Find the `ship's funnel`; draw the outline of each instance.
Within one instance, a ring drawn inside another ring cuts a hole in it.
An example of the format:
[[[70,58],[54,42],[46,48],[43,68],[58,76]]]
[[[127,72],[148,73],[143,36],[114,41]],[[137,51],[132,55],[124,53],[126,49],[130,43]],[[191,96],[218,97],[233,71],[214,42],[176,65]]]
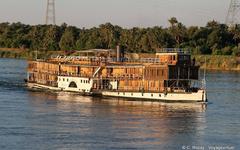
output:
[[[121,54],[120,50],[121,52],[120,47],[118,44],[117,49],[117,62],[120,62],[120,52]]]
[[[122,49],[121,48],[118,44],[116,52],[117,56],[117,62],[122,62],[124,57],[124,50]]]

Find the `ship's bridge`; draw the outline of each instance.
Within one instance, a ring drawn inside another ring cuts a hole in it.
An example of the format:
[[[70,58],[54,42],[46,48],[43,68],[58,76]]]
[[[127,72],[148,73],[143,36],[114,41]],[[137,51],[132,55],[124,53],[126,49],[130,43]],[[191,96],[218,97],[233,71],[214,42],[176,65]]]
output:
[[[163,48],[158,50],[157,50],[156,54],[157,58],[159,58],[161,63],[162,62],[167,63],[173,65],[191,64],[191,56],[189,50],[185,49],[175,48]]]

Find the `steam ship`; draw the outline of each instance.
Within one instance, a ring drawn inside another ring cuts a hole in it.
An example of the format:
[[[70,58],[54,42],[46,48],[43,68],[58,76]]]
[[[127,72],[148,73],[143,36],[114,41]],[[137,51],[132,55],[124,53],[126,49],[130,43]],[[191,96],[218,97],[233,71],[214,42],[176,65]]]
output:
[[[207,102],[207,95],[205,85],[200,79],[199,70],[200,66],[196,65],[195,61],[187,51],[181,49],[171,48],[166,48],[158,50],[153,58],[134,58],[125,57],[124,51],[118,46],[116,50],[95,49],[91,50],[79,51],[77,56],[57,56],[45,59],[28,60],[28,73],[27,84],[30,89],[42,89],[58,91],[64,91],[82,93],[80,94],[95,96],[93,95],[121,98],[130,98],[135,100],[156,101],[162,101],[173,102],[177,101],[184,102]]]

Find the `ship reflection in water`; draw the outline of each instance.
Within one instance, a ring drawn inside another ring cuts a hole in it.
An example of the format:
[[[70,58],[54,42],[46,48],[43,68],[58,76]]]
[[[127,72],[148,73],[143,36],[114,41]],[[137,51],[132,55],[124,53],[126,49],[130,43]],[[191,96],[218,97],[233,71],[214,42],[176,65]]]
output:
[[[199,144],[205,142],[200,140],[205,135],[206,121],[205,115],[206,105],[193,103],[165,103],[151,102],[131,101],[111,99],[89,97],[85,97],[69,93],[49,93],[31,92],[29,96],[31,100],[30,103],[34,109],[32,114],[35,118],[31,123],[35,132],[41,133],[40,138],[34,139],[34,137],[30,140],[45,140],[39,143],[45,143],[43,148],[47,148],[94,149],[175,149],[180,149],[185,144]]]

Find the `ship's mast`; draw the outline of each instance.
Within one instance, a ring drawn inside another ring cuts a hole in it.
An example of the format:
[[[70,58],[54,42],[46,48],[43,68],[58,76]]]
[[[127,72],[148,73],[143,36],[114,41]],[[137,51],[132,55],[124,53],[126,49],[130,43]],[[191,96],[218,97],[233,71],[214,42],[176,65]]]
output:
[[[205,59],[205,63],[204,72],[203,85],[203,89],[206,89],[206,71],[207,65],[206,56]]]

